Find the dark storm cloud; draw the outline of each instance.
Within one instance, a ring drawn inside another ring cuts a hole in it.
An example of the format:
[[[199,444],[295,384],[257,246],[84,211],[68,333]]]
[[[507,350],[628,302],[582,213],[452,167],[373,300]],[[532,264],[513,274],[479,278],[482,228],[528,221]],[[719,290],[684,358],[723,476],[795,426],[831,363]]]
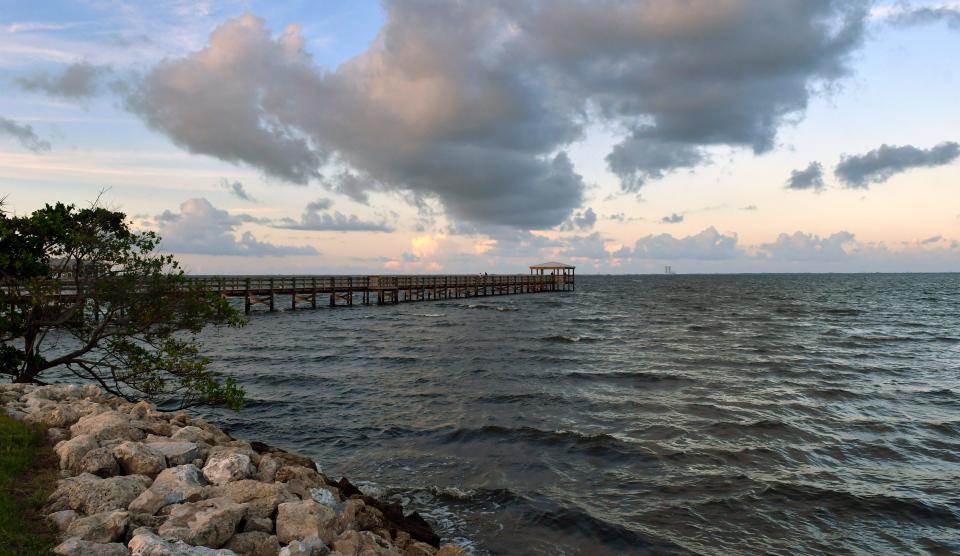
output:
[[[660,222],[664,224],[671,224],[680,223],[684,221],[684,214],[673,213],[673,214],[661,218]]]
[[[36,133],[31,125],[23,124],[19,124],[12,120],[0,116],[0,136],[6,135],[16,140],[25,148],[34,152],[43,152],[48,151],[52,148],[49,142],[40,138]]]
[[[681,2],[606,0],[599,4],[582,0],[465,2],[385,1],[386,23],[368,50],[330,71],[318,67],[303,49],[303,39],[295,26],[274,37],[261,19],[248,15],[227,21],[210,36],[209,46],[186,57],[161,62],[133,87],[128,99],[129,108],[187,150],[257,167],[268,175],[301,185],[315,180],[362,203],[372,190],[396,191],[415,199],[438,199],[451,219],[542,230],[563,224],[583,202],[584,185],[564,149],[582,136],[585,125],[595,118],[622,130],[623,138],[607,159],[628,192],[671,172],[705,163],[704,147],[720,144],[769,151],[782,121],[805,110],[812,89],[844,76],[847,56],[862,40],[865,3],[822,0],[692,0]],[[348,168],[332,179],[321,175],[321,166]]]
[[[786,188],[794,190],[812,190],[818,192],[822,191],[826,187],[823,178],[823,166],[818,162],[811,162],[805,169],[792,171],[790,176],[786,183]]]
[[[844,155],[835,168],[835,174],[850,188],[867,189],[871,183],[883,183],[893,176],[913,168],[942,166],[955,161],[960,155],[960,144],[953,142],[944,142],[925,150],[910,145],[900,146],[885,145],[861,155]]]
[[[238,181],[230,182],[224,178],[220,183],[221,188],[226,190],[239,199],[251,202],[257,202],[257,200],[248,193],[242,183]]]
[[[362,221],[356,214],[346,215],[338,211],[328,212],[333,204],[331,200],[326,198],[322,198],[315,201],[308,203],[299,221],[288,218],[282,219],[272,224],[273,227],[299,230],[352,232],[357,231],[390,232],[394,230],[386,222]]]
[[[99,85],[98,81],[101,76],[109,71],[109,68],[94,65],[87,62],[79,62],[68,66],[58,74],[51,74],[45,73],[33,76],[20,78],[16,80],[17,85],[28,91],[41,92],[51,96],[76,99],[88,98],[96,94]]]

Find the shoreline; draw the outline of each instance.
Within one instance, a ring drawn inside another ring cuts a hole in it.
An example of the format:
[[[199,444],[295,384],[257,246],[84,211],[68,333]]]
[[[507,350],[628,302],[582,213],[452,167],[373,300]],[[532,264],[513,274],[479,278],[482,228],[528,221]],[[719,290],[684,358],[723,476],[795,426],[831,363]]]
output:
[[[236,555],[335,556],[462,556],[467,553],[455,544],[440,545],[440,539],[419,513],[405,514],[400,504],[366,496],[346,478],[334,481],[322,473],[312,459],[259,442],[235,439],[215,425],[183,413],[160,412],[147,402],[132,403],[107,394],[92,385],[0,384],[0,409],[15,419],[46,426],[47,437],[58,457],[61,477],[44,510],[62,542],[52,551],[59,555],[226,556]]]

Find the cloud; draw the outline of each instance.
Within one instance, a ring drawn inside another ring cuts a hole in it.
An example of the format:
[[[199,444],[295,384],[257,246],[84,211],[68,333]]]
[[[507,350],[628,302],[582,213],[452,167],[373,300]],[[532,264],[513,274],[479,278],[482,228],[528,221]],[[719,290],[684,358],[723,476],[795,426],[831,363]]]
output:
[[[232,215],[226,211],[215,207],[205,198],[196,198],[181,202],[179,214],[167,211],[154,218],[162,240],[161,249],[180,254],[226,255],[245,256],[282,256],[315,255],[319,254],[317,250],[309,246],[283,246],[257,240],[250,231],[244,232],[238,241],[234,233],[242,223],[260,220],[248,215]]]
[[[584,186],[568,158],[558,147],[578,135],[579,127],[565,114],[556,113],[546,85],[521,71],[491,49],[504,29],[493,8],[476,5],[400,3],[387,5],[387,24],[369,50],[331,72],[323,72],[304,52],[299,29],[292,27],[273,38],[262,19],[249,15],[227,21],[212,34],[208,47],[187,57],[163,62],[147,75],[130,98],[129,108],[188,150],[258,167],[269,175],[298,184],[320,179],[319,167],[332,157],[354,170],[341,176],[337,184],[355,199],[365,199],[367,188],[378,185],[439,199],[453,218],[543,229],[561,223],[581,203]],[[498,59],[485,61],[479,53],[483,49]]]
[[[799,170],[793,170],[786,184],[786,189],[797,190],[812,190],[816,192],[820,192],[825,188],[825,184],[823,180],[823,167],[819,162],[813,161],[805,169]]]
[[[755,205],[747,205],[742,207],[741,206],[741,210],[746,211],[757,211],[758,207]]]
[[[560,224],[582,205],[585,186],[564,150],[594,121],[609,124],[624,135],[606,159],[626,190],[634,191],[648,181],[706,162],[705,146],[724,145],[769,151],[781,124],[805,110],[812,89],[845,76],[847,56],[862,42],[865,1],[694,0],[672,3],[608,0],[601,8],[579,0],[510,2],[384,2],[385,24],[367,50],[331,71],[319,67],[303,49],[304,39],[295,25],[274,37],[261,19],[249,14],[229,20],[213,32],[205,49],[158,64],[134,88],[127,105],[153,127],[189,151],[259,168],[267,175],[293,183],[320,182],[363,203],[371,190],[386,190],[439,201],[451,219],[529,229],[548,229]],[[333,179],[321,176],[320,168],[339,168]]]
[[[835,170],[836,176],[846,183],[847,187],[866,189],[872,183],[883,183],[893,176],[913,168],[942,166],[950,163],[960,157],[960,144],[953,142],[944,142],[925,150],[910,145],[900,146],[883,145],[862,155],[843,155]]]
[[[611,170],[621,178],[624,190],[634,191],[648,181],[707,161],[702,148],[717,145],[751,148],[757,154],[772,149],[780,125],[805,110],[812,90],[845,76],[850,53],[862,43],[867,2],[733,0],[729,1],[641,2],[611,0],[600,9],[594,3],[573,1],[541,3],[530,32],[535,49],[581,94],[591,99],[603,117],[626,130],[626,136],[607,158]]]
[[[684,214],[673,213],[673,214],[661,218],[660,222],[664,224],[669,224],[680,223],[684,221]]]
[[[564,222],[560,228],[562,231],[583,230],[588,230],[594,227],[597,220],[597,216],[593,209],[588,207],[588,208],[582,211],[575,212],[568,221]]]
[[[562,250],[563,255],[569,257],[585,258],[596,260],[605,260],[611,257],[610,253],[605,249],[607,242],[599,233],[595,232],[585,236],[573,236],[564,240],[565,246]]]
[[[394,229],[385,222],[363,221],[356,214],[346,215],[338,211],[331,212],[325,212],[333,206],[332,200],[324,198],[308,203],[299,221],[287,218],[273,223],[272,227],[289,229],[319,231],[334,231],[349,232],[357,231],[390,232]]]
[[[799,232],[791,234],[781,233],[775,241],[758,246],[759,253],[767,258],[784,261],[841,261],[847,259],[855,243],[855,236],[849,232],[845,231],[838,232],[826,237],[821,237],[815,234]]]
[[[668,234],[650,235],[637,240],[632,250],[627,247],[616,255],[623,258],[668,260],[681,259],[715,260],[736,258],[742,254],[737,248],[738,240],[737,235],[732,233],[727,234],[721,233],[711,226],[697,234],[678,238]]]
[[[239,199],[251,202],[257,202],[257,200],[246,191],[242,183],[238,181],[230,182],[223,178],[220,183],[220,187],[226,190]]]
[[[97,93],[98,85],[98,79],[105,73],[109,71],[108,67],[94,65],[87,62],[78,62],[67,66],[58,76],[45,73],[29,77],[21,77],[16,80],[17,85],[28,91],[41,92],[51,96],[75,99],[89,98]]]
[[[951,29],[960,29],[960,7],[947,5],[935,6],[911,7],[905,4],[900,4],[886,17],[887,21],[896,26],[909,26],[941,22],[946,23]]]
[[[35,132],[32,126],[25,124],[19,124],[12,120],[0,116],[0,136],[6,135],[11,137],[18,141],[24,148],[37,153],[49,151],[52,148],[49,142],[40,138]]]
[[[936,236],[929,237],[920,241],[920,244],[927,245],[937,243],[944,239],[942,235],[934,235]]]

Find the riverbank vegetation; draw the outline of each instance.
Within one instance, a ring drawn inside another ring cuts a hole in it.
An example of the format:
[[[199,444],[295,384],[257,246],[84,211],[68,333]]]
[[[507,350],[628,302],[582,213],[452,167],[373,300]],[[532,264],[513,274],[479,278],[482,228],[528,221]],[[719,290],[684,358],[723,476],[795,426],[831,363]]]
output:
[[[23,216],[11,215],[0,204],[0,373],[19,383],[41,383],[44,374],[53,369],[64,370],[128,401],[148,400],[166,409],[181,409],[198,405],[217,404],[239,409],[244,401],[244,390],[232,379],[224,380],[209,368],[209,360],[203,356],[195,335],[208,325],[241,325],[242,319],[223,297],[188,279],[172,255],[160,253],[160,239],[154,232],[135,230],[124,214],[95,205],[85,209],[57,202]]]

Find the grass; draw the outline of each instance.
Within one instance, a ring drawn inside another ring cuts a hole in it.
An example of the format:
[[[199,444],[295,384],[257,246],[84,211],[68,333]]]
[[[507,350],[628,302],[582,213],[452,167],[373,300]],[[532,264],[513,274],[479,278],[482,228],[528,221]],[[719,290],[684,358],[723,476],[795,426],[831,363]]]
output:
[[[42,507],[55,485],[57,477],[57,461],[46,439],[45,431],[39,427],[33,427],[11,418],[0,411],[0,556],[48,554],[51,548],[56,544],[55,535],[42,512]]]

